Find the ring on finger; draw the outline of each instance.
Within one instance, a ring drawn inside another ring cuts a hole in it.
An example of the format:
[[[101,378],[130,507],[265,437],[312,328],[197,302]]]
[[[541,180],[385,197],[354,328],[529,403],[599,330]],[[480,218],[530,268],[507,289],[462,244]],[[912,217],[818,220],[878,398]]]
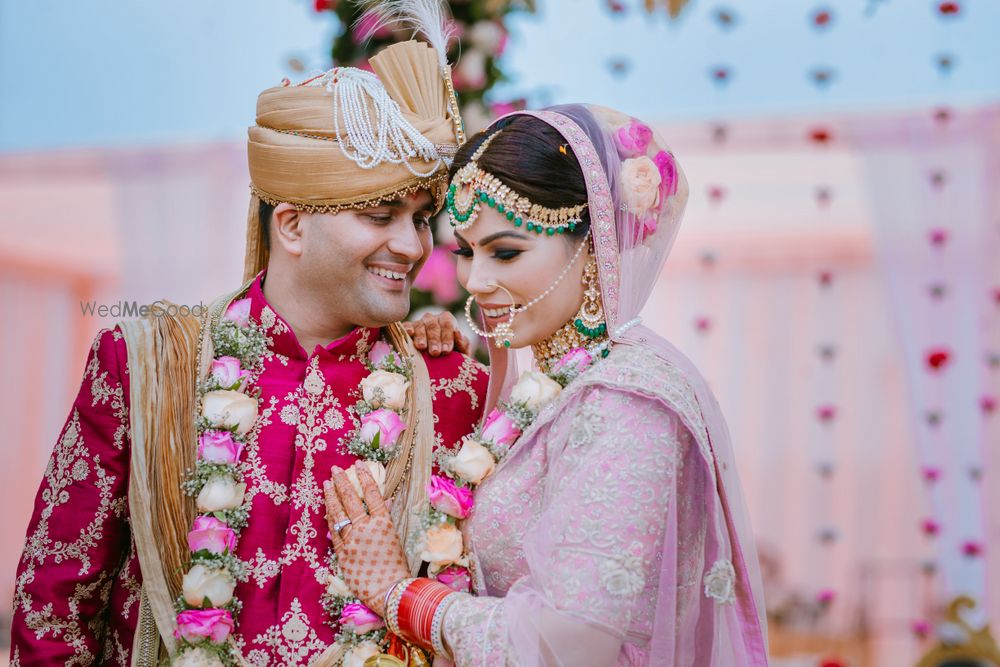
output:
[[[332,527],[334,531],[339,533],[342,530],[353,523],[350,519],[344,519],[336,523],[333,527]]]

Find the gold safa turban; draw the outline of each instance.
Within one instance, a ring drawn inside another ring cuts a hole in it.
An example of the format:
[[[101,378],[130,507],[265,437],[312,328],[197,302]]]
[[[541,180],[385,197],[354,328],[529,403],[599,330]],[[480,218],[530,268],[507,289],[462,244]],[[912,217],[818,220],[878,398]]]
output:
[[[248,218],[245,277],[247,281],[266,266],[268,253],[258,217],[260,200],[275,205],[284,201],[309,212],[338,212],[345,209],[368,207],[422,189],[430,190],[440,208],[446,186],[447,168],[464,136],[445,52],[447,34],[440,10],[432,17],[437,26],[399,16],[387,18],[420,30],[431,44],[409,40],[389,46],[370,59],[371,72],[351,67],[339,67],[299,84],[266,89],[258,96],[256,125],[249,128],[248,155],[252,194]]]

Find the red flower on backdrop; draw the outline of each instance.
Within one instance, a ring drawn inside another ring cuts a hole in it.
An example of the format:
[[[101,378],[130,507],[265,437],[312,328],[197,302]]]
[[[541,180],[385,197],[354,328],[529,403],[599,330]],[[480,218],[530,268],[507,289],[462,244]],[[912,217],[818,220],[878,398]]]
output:
[[[823,270],[818,275],[818,281],[820,286],[825,288],[830,286],[833,281],[833,275],[831,271]]]
[[[939,15],[946,17],[953,17],[959,15],[961,11],[960,3],[952,1],[939,2],[937,9]]]
[[[846,663],[839,659],[835,658],[823,658],[819,663],[819,667],[847,667]]]
[[[831,27],[833,20],[833,13],[829,8],[823,7],[814,10],[811,19],[814,26],[819,29],[825,29]]]
[[[827,67],[818,67],[811,70],[808,74],[809,78],[817,88],[824,88],[832,82],[835,76],[835,71]]]
[[[612,14],[621,15],[626,12],[626,5],[618,0],[608,0],[608,6]]]
[[[814,143],[821,145],[827,145],[832,139],[832,133],[828,128],[822,127],[813,128],[809,133],[809,139]]]
[[[335,0],[314,0],[314,10],[316,13],[331,10],[335,8]]]
[[[731,69],[727,66],[723,66],[719,65],[711,69],[710,76],[717,85],[722,86],[728,83],[732,74]]]
[[[710,186],[708,190],[708,195],[709,199],[712,203],[717,204],[724,200],[726,195],[726,191],[724,187],[716,185],[714,186]]]
[[[955,59],[952,54],[942,53],[935,56],[935,63],[939,71],[943,75],[949,75],[955,64]]]
[[[942,347],[928,349],[925,357],[925,361],[928,368],[933,371],[939,371],[944,369],[949,363],[951,359],[950,351],[946,348]]]
[[[983,413],[988,415],[996,411],[998,402],[996,397],[992,395],[984,395],[980,400],[980,407]]]
[[[951,110],[946,107],[942,107],[935,110],[934,115],[934,120],[942,125],[947,123],[951,120],[952,116]]]
[[[736,26],[738,22],[736,15],[730,9],[719,7],[713,13],[713,18],[719,27],[725,29],[730,29]]]
[[[822,423],[826,424],[831,422],[836,418],[837,410],[834,405],[826,404],[828,405],[822,405],[817,408],[816,413],[817,419]]]
[[[928,482],[935,482],[939,480],[941,476],[941,470],[938,468],[929,466],[925,466],[922,470],[922,475],[924,480]]]
[[[980,556],[982,554],[983,548],[982,544],[977,541],[969,540],[962,543],[962,553],[966,556],[972,558]]]
[[[938,535],[940,532],[940,524],[936,521],[932,519],[925,519],[921,521],[921,531],[927,536],[932,537]]]

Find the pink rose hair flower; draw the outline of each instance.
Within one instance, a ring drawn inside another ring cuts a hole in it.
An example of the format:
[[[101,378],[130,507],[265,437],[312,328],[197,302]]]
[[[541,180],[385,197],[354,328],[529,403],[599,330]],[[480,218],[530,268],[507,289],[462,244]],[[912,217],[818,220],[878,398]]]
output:
[[[364,415],[361,419],[360,437],[363,442],[371,444],[378,435],[378,448],[385,450],[394,447],[399,437],[406,429],[406,425],[397,413],[388,409],[379,409]]]
[[[653,159],[653,160],[659,170],[661,177],[660,192],[661,190],[661,203],[665,202],[666,198],[677,193],[679,181],[676,163],[673,155],[666,151],[660,150]]]
[[[457,519],[463,519],[467,517],[473,506],[473,496],[470,488],[457,486],[451,479],[436,475],[432,475],[431,480],[427,487],[430,505],[435,509]]]
[[[363,634],[384,627],[384,622],[380,616],[363,604],[357,603],[352,603],[345,606],[342,611],[339,621],[342,628],[349,630],[356,634]]]
[[[192,527],[187,536],[188,546],[193,553],[206,550],[214,554],[221,555],[227,552],[233,552],[236,546],[236,536],[233,530],[224,522],[212,516],[198,516],[194,521]]]
[[[220,644],[226,641],[234,627],[233,619],[229,611],[224,609],[211,608],[181,611],[177,616],[177,627],[174,633],[175,638],[195,644],[206,640]]]
[[[619,128],[615,133],[614,138],[621,158],[631,158],[645,153],[652,138],[652,131],[647,125],[635,119],[631,119],[630,123]]]

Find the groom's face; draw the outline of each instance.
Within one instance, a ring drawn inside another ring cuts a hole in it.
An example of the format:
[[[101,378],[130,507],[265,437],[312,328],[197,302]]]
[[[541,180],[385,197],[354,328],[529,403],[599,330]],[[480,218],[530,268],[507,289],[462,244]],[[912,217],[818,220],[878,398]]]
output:
[[[366,209],[343,211],[337,214],[308,214],[303,222],[301,277],[339,319],[357,326],[381,326],[404,319],[410,308],[409,296],[413,281],[429,254],[433,244],[430,223],[433,212],[433,199],[427,191],[419,192]]]

